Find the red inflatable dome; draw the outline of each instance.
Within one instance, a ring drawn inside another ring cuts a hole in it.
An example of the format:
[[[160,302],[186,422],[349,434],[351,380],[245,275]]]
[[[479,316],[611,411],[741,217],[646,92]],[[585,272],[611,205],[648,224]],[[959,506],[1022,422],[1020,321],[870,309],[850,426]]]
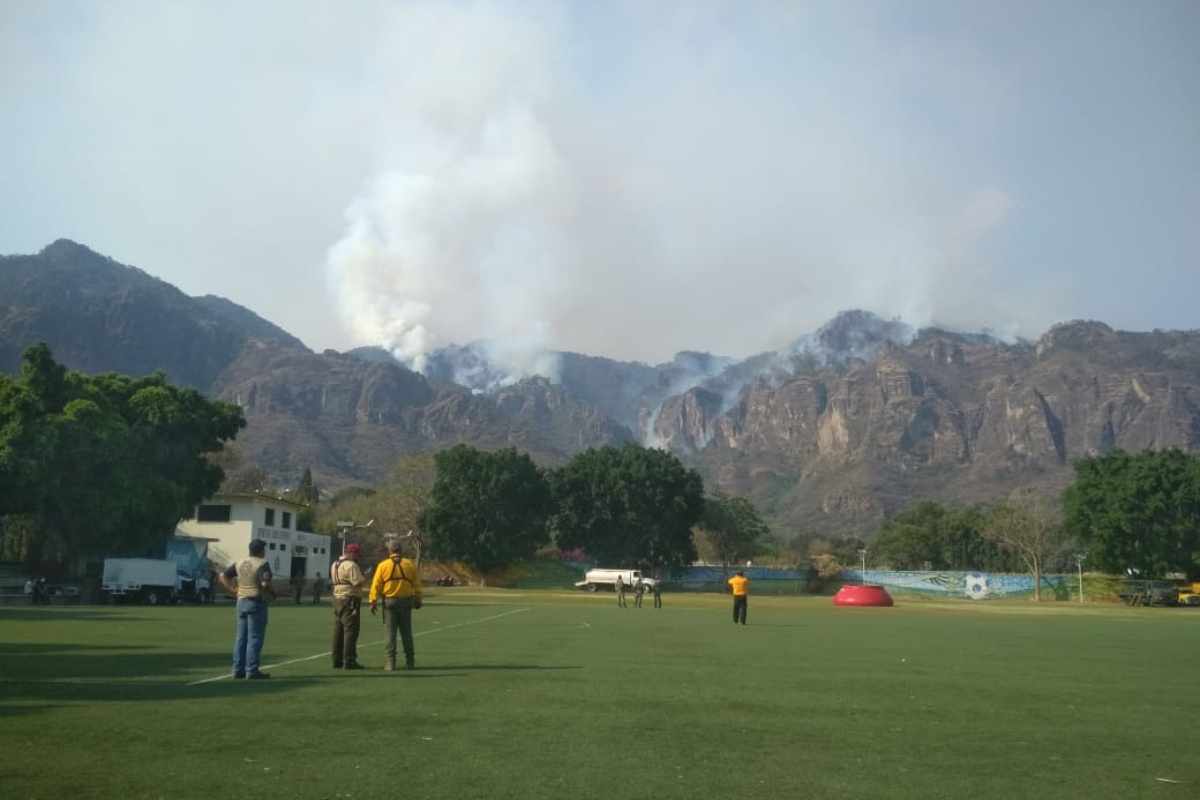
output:
[[[894,605],[894,601],[882,585],[844,585],[836,594],[833,599],[834,606],[866,606],[889,607]]]

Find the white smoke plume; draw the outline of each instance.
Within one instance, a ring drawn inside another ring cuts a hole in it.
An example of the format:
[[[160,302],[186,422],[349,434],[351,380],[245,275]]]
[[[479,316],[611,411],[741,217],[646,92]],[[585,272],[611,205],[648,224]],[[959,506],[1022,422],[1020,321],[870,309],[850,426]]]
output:
[[[395,56],[384,67],[395,79],[388,94],[392,112],[384,169],[347,211],[347,233],[329,252],[331,276],[343,320],[362,342],[381,345],[414,369],[422,370],[431,351],[469,334],[486,342],[493,370],[505,373],[486,382],[503,386],[507,379],[553,371],[543,354],[554,338],[551,313],[558,304],[559,277],[573,267],[569,228],[575,187],[552,125],[556,86],[545,78],[552,53],[540,30],[524,20],[500,14],[497,10],[420,6],[394,21]]]
[[[833,3],[806,12],[789,3],[741,2],[563,4],[496,2],[400,3],[383,15],[374,59],[377,168],[348,207],[344,237],[329,251],[329,272],[341,316],[359,344],[385,346],[404,363],[421,370],[437,348],[468,342],[499,342],[511,372],[498,377],[493,366],[485,383],[504,382],[545,367],[537,353],[557,349],[653,363],[687,348],[734,356],[780,349],[847,309],[861,308],[917,328],[930,324],[1037,334],[1060,315],[1067,282],[1039,276],[1035,292],[1015,264],[1010,228],[1021,223],[1020,182],[999,168],[999,141],[1018,124],[1012,87],[982,52],[892,43],[893,21],[884,7],[847,8]],[[824,47],[829,30],[845,38],[841,50]]]

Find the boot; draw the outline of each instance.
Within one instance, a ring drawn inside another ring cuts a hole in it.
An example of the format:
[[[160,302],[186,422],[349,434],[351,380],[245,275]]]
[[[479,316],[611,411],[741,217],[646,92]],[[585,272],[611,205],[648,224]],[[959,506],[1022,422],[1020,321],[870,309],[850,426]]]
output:
[[[405,670],[415,670],[415,665],[414,660],[412,657],[408,657],[406,660]]]
[[[385,664],[384,669],[386,671],[395,671],[395,659],[388,659]]]

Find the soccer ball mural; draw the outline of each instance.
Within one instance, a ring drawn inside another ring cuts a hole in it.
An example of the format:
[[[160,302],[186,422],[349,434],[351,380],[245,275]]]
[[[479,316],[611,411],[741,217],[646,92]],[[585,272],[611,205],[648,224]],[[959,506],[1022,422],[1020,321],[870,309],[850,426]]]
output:
[[[964,583],[964,590],[966,595],[970,598],[975,600],[984,599],[988,596],[990,592],[988,576],[983,573],[973,572],[966,576]]]

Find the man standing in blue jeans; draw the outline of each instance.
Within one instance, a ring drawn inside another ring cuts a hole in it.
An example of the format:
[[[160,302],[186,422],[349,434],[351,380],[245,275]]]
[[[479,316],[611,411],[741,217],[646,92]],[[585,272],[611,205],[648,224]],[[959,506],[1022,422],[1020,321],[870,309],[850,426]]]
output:
[[[260,655],[264,640],[268,617],[268,601],[278,597],[272,585],[273,576],[268,562],[265,558],[266,544],[262,539],[254,539],[249,546],[249,556],[242,561],[231,565],[220,574],[220,580],[225,589],[236,596],[237,626],[233,652],[233,677],[239,679],[266,679],[270,674],[260,671]]]

